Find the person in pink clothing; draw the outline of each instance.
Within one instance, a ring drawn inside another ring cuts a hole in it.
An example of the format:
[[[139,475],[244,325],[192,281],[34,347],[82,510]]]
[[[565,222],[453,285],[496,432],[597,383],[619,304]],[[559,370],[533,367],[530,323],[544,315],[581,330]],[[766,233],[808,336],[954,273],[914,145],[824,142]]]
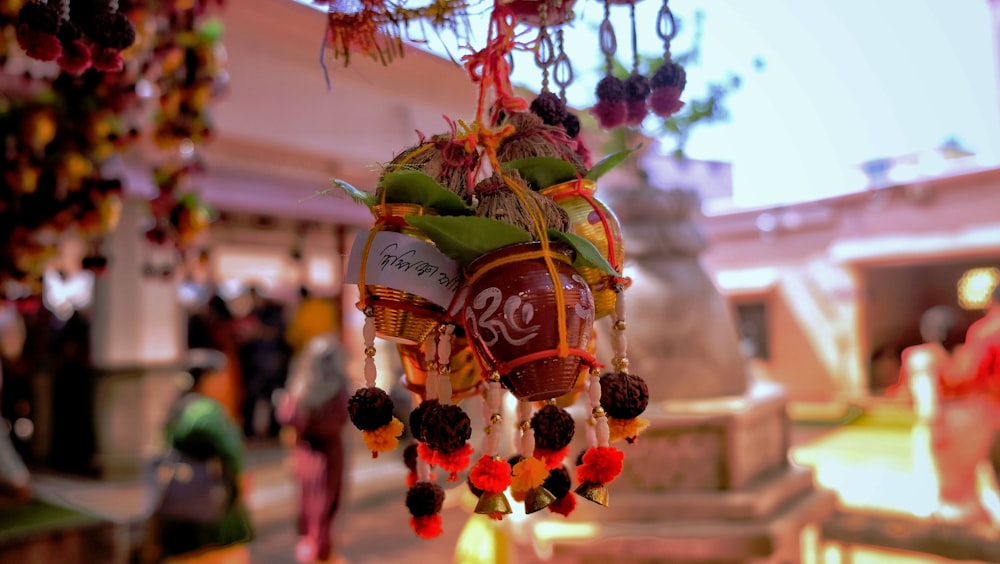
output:
[[[346,464],[342,430],[348,418],[349,383],[346,373],[346,355],[335,333],[330,332],[312,338],[292,363],[286,390],[279,398],[276,414],[279,423],[295,429],[295,460],[300,487],[299,515],[297,524],[299,536],[296,551],[297,561],[305,563],[330,561],[334,557],[333,526],[335,516],[343,498],[343,484]]]

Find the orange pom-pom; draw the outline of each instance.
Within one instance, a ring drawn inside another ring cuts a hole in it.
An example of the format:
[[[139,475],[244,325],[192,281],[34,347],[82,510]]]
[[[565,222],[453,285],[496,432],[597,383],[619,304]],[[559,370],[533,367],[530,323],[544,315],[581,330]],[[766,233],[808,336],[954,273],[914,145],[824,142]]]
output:
[[[385,452],[394,450],[398,445],[398,437],[403,433],[403,424],[397,419],[394,416],[389,423],[372,431],[362,431],[362,437],[366,445],[373,453],[376,457],[378,452]]]
[[[531,489],[540,487],[548,476],[548,471],[543,462],[533,457],[529,457],[517,463],[513,468],[511,485],[513,492],[526,492]]]
[[[567,455],[569,450],[569,445],[559,450],[554,451],[541,449],[536,447],[533,455],[544,462],[547,470],[551,470],[560,466]]]
[[[623,439],[630,443],[634,443],[637,439],[639,434],[651,425],[649,421],[643,418],[620,419],[609,417],[607,418],[610,434],[610,441],[615,442]]]

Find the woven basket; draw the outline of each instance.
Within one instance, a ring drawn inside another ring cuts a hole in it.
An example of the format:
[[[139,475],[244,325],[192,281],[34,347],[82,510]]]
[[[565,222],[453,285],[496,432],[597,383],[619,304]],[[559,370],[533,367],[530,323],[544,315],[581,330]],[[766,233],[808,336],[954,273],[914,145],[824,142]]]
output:
[[[621,270],[624,260],[624,243],[620,222],[611,210],[602,202],[595,197],[596,182],[588,180],[576,180],[544,188],[540,193],[552,199],[568,213],[575,233],[592,243],[611,265]],[[590,287],[594,297],[596,319],[601,318],[611,313],[615,306],[616,294],[613,289],[614,278],[599,269],[590,267],[577,269]]]

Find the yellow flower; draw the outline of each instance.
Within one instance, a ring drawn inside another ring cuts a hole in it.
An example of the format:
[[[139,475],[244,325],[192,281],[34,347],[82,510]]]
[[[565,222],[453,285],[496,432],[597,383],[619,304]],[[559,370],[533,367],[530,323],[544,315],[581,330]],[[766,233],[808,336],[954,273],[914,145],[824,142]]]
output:
[[[608,417],[608,421],[610,433],[610,441],[613,442],[624,439],[633,442],[638,436],[643,431],[649,426],[650,422],[644,418],[623,419],[619,419]]]
[[[531,489],[539,487],[543,484],[548,475],[544,462],[534,457],[529,457],[519,462],[513,467],[511,487],[512,491],[517,492],[525,492]]]
[[[389,423],[373,431],[362,431],[362,437],[365,443],[372,452],[384,452],[391,451],[398,447],[398,437],[403,433],[403,424],[397,418],[393,417]]]

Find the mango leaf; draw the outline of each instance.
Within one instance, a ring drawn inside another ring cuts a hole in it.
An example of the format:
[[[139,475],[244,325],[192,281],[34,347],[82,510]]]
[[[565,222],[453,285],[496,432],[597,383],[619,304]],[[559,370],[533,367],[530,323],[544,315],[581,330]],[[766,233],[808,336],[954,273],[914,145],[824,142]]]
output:
[[[612,276],[620,276],[600,252],[590,241],[578,235],[570,233],[565,233],[549,228],[548,233],[550,240],[563,242],[569,245],[575,249],[576,255],[574,259],[573,266],[577,268],[585,267],[596,268]]]
[[[376,196],[374,194],[367,192],[361,190],[344,181],[337,179],[333,179],[333,184],[345,193],[356,203],[363,204],[370,208],[372,208],[377,202]]]
[[[513,244],[531,241],[531,237],[526,230],[502,221],[474,216],[442,216],[408,215],[405,219],[411,225],[421,230],[427,237],[433,241],[441,252],[466,266],[484,253]]]
[[[619,165],[633,152],[639,149],[642,145],[640,144],[631,149],[627,149],[613,153],[605,157],[595,164],[587,174],[585,178],[589,180],[596,181],[607,172]]]
[[[425,173],[419,171],[402,169],[384,174],[378,188],[385,190],[385,198],[387,203],[411,203],[433,208],[445,215],[471,215],[475,212],[459,196],[443,187],[439,182]]]
[[[578,177],[576,168],[572,163],[553,157],[527,157],[506,162],[501,165],[503,169],[512,169],[517,170],[530,187],[536,191],[562,183],[574,180]]]

